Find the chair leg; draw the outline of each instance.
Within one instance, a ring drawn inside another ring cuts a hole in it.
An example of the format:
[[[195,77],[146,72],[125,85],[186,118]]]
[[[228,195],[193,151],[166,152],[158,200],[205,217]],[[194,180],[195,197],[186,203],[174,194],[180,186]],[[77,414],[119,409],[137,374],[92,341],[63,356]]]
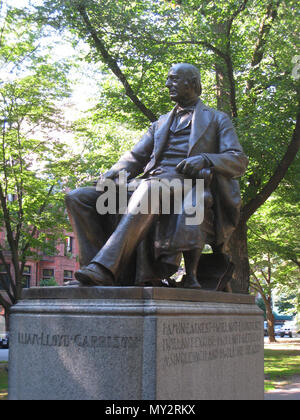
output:
[[[183,254],[184,257],[186,274],[183,279],[183,287],[186,288],[201,288],[197,278],[197,271],[200,258],[202,253],[202,249],[200,247],[199,249],[195,249],[190,251],[185,251]]]

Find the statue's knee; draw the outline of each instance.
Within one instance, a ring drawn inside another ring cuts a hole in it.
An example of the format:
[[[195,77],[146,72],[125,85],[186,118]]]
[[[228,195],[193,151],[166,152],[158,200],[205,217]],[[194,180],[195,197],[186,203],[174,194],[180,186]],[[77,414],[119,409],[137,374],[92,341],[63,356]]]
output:
[[[66,194],[65,197],[65,201],[67,208],[72,207],[72,205],[80,200],[81,193],[79,188],[75,190],[71,191]]]
[[[85,206],[95,208],[96,202],[99,195],[95,188],[87,187],[81,187],[79,188],[67,193],[65,197],[66,207],[70,209],[71,208],[75,208]]]

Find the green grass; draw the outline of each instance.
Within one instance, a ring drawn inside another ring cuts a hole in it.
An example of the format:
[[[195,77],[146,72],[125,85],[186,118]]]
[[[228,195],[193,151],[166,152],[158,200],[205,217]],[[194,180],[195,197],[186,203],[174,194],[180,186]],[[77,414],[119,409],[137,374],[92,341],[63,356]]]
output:
[[[0,402],[1,400],[5,400],[7,399],[8,381],[8,374],[6,369],[7,365],[7,364],[5,361],[4,363],[0,362]]]
[[[298,350],[265,349],[265,391],[268,391],[274,389],[278,383],[288,382],[290,378],[294,375],[300,375],[300,351]]]

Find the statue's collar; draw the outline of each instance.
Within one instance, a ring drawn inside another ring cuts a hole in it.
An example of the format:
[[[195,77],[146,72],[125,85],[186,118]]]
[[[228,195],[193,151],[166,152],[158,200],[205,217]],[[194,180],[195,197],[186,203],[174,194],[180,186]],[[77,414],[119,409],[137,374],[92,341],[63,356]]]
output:
[[[175,112],[178,113],[183,113],[194,112],[195,109],[200,100],[199,97],[198,99],[195,103],[185,107],[182,107],[178,104],[176,104],[175,108]]]

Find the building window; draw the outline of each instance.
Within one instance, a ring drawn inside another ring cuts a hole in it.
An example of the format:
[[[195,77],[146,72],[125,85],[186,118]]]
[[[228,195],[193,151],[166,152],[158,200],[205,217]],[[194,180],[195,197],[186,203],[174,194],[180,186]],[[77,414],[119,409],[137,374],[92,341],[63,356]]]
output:
[[[68,282],[73,280],[73,271],[65,270],[64,271],[64,282]]]
[[[46,256],[52,257],[57,255],[56,241],[52,238],[46,238],[44,245],[43,254]]]
[[[3,280],[7,285],[9,282],[9,277],[4,265],[0,264],[0,280],[1,278],[0,286],[0,290],[3,290],[4,288],[2,284]],[[8,264],[8,268],[10,269],[10,267]]]
[[[73,244],[74,238],[70,236],[66,238],[65,245],[65,250],[64,255],[67,256],[71,254],[72,254],[73,250]]]
[[[43,269],[43,275],[42,277],[43,281],[46,281],[54,278],[54,269]]]
[[[23,288],[30,288],[31,274],[31,266],[26,266],[24,267],[22,283]]]

